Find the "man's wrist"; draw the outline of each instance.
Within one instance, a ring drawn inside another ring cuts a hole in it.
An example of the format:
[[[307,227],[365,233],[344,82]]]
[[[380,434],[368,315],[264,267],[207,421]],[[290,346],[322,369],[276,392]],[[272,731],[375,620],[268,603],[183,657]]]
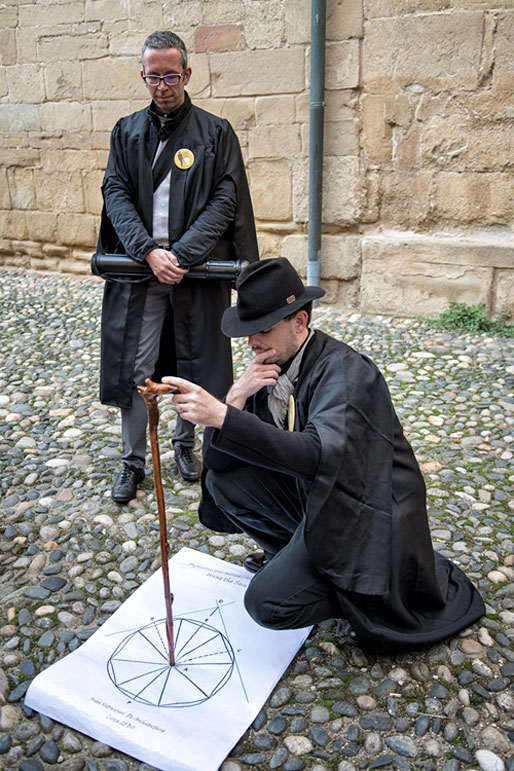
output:
[[[238,382],[236,381],[231,387],[228,392],[225,401],[226,405],[232,406],[239,409],[243,409],[245,402],[246,404],[247,396],[238,387]]]
[[[228,408],[226,404],[222,402],[219,402],[219,405],[216,411],[214,423],[214,428],[221,429],[225,421],[226,416],[228,411]]]
[[[149,248],[148,248],[142,259],[145,260],[152,254],[152,252],[158,249],[163,248],[156,243],[155,243]]]

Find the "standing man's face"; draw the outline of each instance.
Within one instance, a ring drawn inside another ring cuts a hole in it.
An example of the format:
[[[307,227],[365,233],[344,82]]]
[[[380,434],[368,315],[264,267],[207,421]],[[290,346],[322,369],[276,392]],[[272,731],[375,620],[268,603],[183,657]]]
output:
[[[144,68],[141,72],[142,77],[150,75],[162,76],[169,75],[181,75],[176,85],[168,85],[161,79],[158,85],[153,86],[146,84],[151,96],[158,108],[165,113],[171,113],[184,103],[184,88],[188,84],[191,74],[191,67],[183,71],[180,51],[175,48],[165,48],[161,49],[147,48],[144,54]]]

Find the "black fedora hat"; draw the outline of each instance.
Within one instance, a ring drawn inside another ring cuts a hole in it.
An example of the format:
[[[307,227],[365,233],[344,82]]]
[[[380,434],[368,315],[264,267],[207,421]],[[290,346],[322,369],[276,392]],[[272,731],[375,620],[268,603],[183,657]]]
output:
[[[221,326],[224,334],[229,337],[243,337],[265,330],[311,301],[320,298],[326,293],[318,286],[305,286],[294,268],[286,258],[273,258],[254,262],[243,270],[236,281],[236,288],[238,293],[237,304],[227,309],[224,313]]]

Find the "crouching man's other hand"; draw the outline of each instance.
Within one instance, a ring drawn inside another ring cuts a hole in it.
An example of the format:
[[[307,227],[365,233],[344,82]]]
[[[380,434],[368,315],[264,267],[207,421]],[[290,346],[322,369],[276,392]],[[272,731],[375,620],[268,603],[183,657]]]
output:
[[[224,421],[227,409],[226,405],[217,399],[204,389],[187,380],[177,377],[166,376],[162,378],[162,382],[175,386],[178,390],[172,400],[175,407],[182,418],[197,425],[221,428]]]

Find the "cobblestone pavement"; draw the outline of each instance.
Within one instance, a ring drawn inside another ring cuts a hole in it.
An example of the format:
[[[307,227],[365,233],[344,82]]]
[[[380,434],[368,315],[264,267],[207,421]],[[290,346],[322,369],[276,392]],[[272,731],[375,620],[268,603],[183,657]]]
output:
[[[344,623],[328,622],[316,628],[285,673],[258,716],[222,766],[222,771],[243,771],[247,768],[322,771],[384,768],[456,771],[460,769],[514,770],[514,547],[513,540],[514,340],[478,335],[434,332],[418,322],[319,311],[316,325],[371,356],[385,373],[396,407],[426,477],[432,534],[436,547],[465,569],[484,595],[488,615],[457,637],[418,653],[387,658],[365,655],[345,637]],[[111,478],[119,463],[119,424],[116,411],[98,403],[100,279],[5,272],[0,273],[1,314],[0,385],[1,526],[0,579],[0,767],[28,771],[59,767],[68,771],[149,771],[149,767],[24,707],[24,694],[34,675],[79,645],[159,566],[159,542],[155,498],[150,467],[136,499],[122,508],[110,501]],[[173,409],[162,399],[160,432],[162,460],[172,551],[186,545],[239,564],[253,546],[245,537],[214,534],[197,523],[199,486],[183,484],[176,471],[167,426],[174,421]],[[249,357],[242,343],[234,349],[237,371]]]

